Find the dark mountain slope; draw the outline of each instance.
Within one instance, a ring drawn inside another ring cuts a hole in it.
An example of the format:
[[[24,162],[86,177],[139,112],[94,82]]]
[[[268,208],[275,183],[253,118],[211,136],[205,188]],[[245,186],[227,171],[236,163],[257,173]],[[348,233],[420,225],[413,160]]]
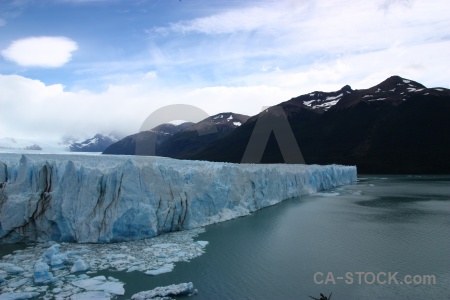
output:
[[[228,112],[215,115],[205,119],[181,131],[160,145],[157,150],[157,154],[163,156],[177,158],[186,158],[191,156],[203,147],[212,143],[221,137],[222,137],[235,130],[248,120],[248,116]]]
[[[179,125],[169,124],[163,124],[159,125],[151,130],[147,131],[143,131],[139,133],[132,135],[126,137],[120,140],[106,148],[103,154],[113,154],[132,155],[136,155],[136,144],[147,144],[151,141],[155,141],[156,149],[158,149],[158,146],[178,132],[187,128],[194,123],[187,122]]]
[[[150,154],[145,147],[156,139],[155,152],[156,156],[161,156],[179,158],[195,153],[197,150],[219,138],[234,130],[246,122],[249,117],[244,115],[236,114],[228,112],[215,115],[207,118],[197,123],[184,123],[177,126],[172,124],[163,124],[156,127],[149,131],[144,131],[127,137],[110,146],[105,150],[103,154],[116,154],[135,155],[137,144],[139,149],[140,155],[148,155]]]
[[[326,164],[335,163],[357,165],[359,173],[450,173],[450,117],[450,91],[442,88],[429,89],[418,83],[394,75],[375,87],[364,90],[353,90],[348,86],[334,93],[315,92],[313,97],[310,93],[279,104],[285,111],[306,163]],[[258,117],[252,117],[248,122],[228,135],[185,158],[218,161],[240,162]],[[278,163],[284,162],[275,137],[271,136],[265,151],[262,162]],[[328,102],[339,100],[331,105],[321,106],[328,97]],[[309,106],[311,98],[315,98],[318,104]]]

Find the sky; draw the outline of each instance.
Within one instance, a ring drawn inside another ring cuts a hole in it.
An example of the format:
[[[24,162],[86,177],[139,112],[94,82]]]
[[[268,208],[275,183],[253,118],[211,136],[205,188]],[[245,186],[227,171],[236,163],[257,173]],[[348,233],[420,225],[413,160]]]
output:
[[[368,88],[393,75],[415,80],[429,87],[449,87],[450,53],[450,3],[446,0],[274,0],[245,1],[228,0],[0,0],[0,137],[57,140],[69,135],[79,138],[91,137],[97,133],[112,133],[130,134],[138,132],[145,119],[156,110],[171,104],[188,104],[198,107],[209,115],[227,111],[255,116],[264,106],[270,106],[313,91],[334,91],[349,83],[354,89]]]

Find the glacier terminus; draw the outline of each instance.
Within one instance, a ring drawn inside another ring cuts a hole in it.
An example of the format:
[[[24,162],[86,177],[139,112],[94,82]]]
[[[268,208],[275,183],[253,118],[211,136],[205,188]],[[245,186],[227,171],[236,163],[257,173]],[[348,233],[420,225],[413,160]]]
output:
[[[287,199],[355,182],[357,174],[355,166],[327,165],[245,164],[221,163],[202,161],[188,161],[157,157],[148,157],[53,154],[4,154],[0,155],[0,242],[30,241],[43,242],[51,240],[60,242],[101,243],[127,241],[157,236],[163,233],[195,228],[247,215],[257,210],[280,202]]]

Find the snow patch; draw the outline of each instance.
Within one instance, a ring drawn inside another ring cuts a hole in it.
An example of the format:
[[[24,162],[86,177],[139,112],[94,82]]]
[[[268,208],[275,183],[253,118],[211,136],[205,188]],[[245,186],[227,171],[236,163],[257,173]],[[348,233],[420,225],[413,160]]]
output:
[[[331,107],[335,105],[339,102],[340,99],[332,101],[331,101],[323,103],[324,104],[314,105],[313,107],[314,109],[319,108],[324,108],[322,109],[327,110]]]
[[[309,107],[311,107],[311,104],[317,100],[310,100],[308,101],[304,101],[303,104]]]
[[[325,99],[325,101],[335,100],[342,97],[343,95],[343,93],[340,94],[336,96],[330,96]]]

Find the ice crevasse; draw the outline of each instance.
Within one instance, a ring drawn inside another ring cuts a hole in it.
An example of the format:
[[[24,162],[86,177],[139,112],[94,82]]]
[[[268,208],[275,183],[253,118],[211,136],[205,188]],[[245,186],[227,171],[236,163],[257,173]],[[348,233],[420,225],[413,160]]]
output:
[[[72,242],[112,242],[132,240],[156,236],[167,232],[194,228],[239,217],[290,198],[312,193],[356,181],[356,167],[339,165],[237,164],[200,161],[188,161],[157,157],[81,155],[9,154],[0,154],[0,242],[14,242],[22,240],[43,242],[48,240]]]

